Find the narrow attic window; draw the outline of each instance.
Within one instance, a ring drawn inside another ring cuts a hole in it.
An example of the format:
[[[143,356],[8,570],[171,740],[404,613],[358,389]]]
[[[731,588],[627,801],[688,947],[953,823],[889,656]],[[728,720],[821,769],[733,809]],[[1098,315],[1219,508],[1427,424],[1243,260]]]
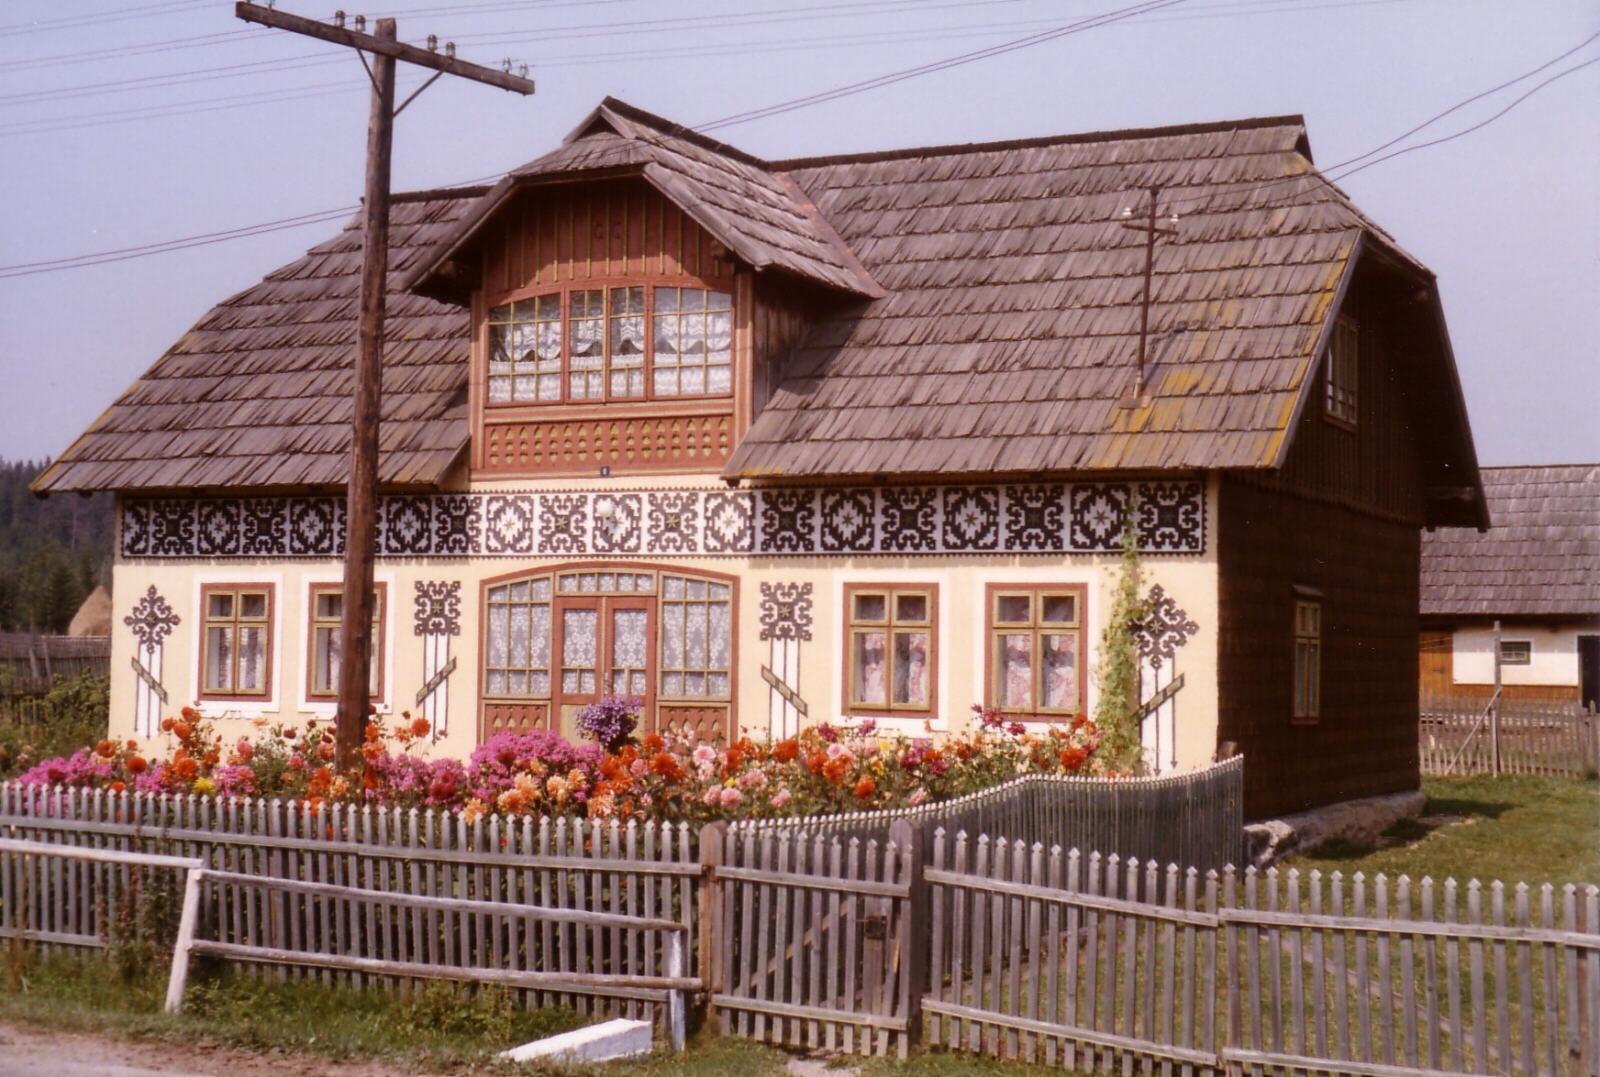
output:
[[[1325,386],[1325,415],[1332,420],[1352,426],[1356,425],[1358,412],[1358,332],[1354,321],[1341,315],[1336,321],[1327,351]]]

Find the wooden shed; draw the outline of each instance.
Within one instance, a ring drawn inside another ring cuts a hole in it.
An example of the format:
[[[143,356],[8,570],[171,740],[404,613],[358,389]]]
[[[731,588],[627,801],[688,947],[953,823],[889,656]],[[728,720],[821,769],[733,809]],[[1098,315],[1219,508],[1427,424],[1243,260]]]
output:
[[[489,187],[421,192],[396,199],[381,441],[376,704],[428,715],[444,750],[460,752],[507,728],[570,728],[574,711],[608,693],[639,696],[648,728],[785,736],[806,722],[863,720],[934,735],[959,725],[975,702],[1029,723],[1060,720],[1094,706],[1092,667],[1125,527],[1134,530],[1155,615],[1143,627],[1146,765],[1162,771],[1204,763],[1226,742],[1245,752],[1252,816],[1415,786],[1417,557],[1422,528],[1486,526],[1474,449],[1433,276],[1316,171],[1302,119],[1292,116],[769,162],[609,98],[555,148]],[[116,710],[131,735],[152,735],[163,708],[192,699],[221,721],[328,714],[348,437],[360,237],[355,224],[206,314],[36,482],[37,491],[108,489],[118,492]],[[1163,231],[1152,248],[1136,225],[1154,200]]]

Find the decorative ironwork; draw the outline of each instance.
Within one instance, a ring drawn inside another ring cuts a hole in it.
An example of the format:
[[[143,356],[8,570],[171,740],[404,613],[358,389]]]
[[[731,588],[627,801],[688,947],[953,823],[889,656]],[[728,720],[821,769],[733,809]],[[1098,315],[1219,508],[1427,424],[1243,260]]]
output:
[[[173,628],[181,623],[181,619],[152,584],[146,593],[135,605],[130,615],[124,618],[124,623],[131,628],[142,649],[147,650],[160,646]]]
[[[772,583],[762,582],[761,588],[760,639],[810,641],[813,620],[812,583]]]

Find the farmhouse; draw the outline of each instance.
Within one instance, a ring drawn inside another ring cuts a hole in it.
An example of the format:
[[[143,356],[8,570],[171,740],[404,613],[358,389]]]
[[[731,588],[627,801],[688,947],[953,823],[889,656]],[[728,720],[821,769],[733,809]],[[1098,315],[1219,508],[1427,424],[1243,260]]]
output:
[[[1141,627],[1147,763],[1158,771],[1201,764],[1225,747],[1246,753],[1250,816],[1415,786],[1419,534],[1423,528],[1487,526],[1474,449],[1433,276],[1315,170],[1302,119],[1289,117],[768,162],[608,98],[557,147],[492,186],[401,195],[395,207],[381,448],[375,704],[428,717],[441,751],[464,753],[499,729],[570,728],[576,709],[609,693],[641,697],[646,727],[782,736],[807,723],[845,718],[908,731],[952,729],[976,702],[1033,723],[1092,709],[1096,641],[1107,620],[1125,526],[1135,535],[1153,613]],[[122,735],[154,736],[161,716],[190,701],[221,722],[331,715],[339,656],[337,621],[360,238],[355,224],[206,314],[36,481],[38,492],[114,490],[118,498],[113,720]],[[1154,197],[1159,233],[1140,230]]]
[[[1487,701],[1495,683],[1495,624],[1500,623],[1499,662],[1503,699],[1578,703],[1600,711],[1600,464],[1485,468],[1482,472],[1484,490],[1495,527],[1485,534],[1452,530],[1427,533],[1423,540],[1421,603],[1421,689],[1425,692]]]

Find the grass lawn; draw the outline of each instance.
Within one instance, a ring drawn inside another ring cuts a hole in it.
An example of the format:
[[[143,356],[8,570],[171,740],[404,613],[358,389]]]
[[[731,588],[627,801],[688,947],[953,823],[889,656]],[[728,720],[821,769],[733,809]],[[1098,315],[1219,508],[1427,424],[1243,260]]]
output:
[[[1507,776],[1423,780],[1427,803],[1422,820],[1397,823],[1377,847],[1330,842],[1312,855],[1286,859],[1280,866],[1310,871],[1399,875],[1444,879],[1539,883],[1600,884],[1600,784],[1572,779]]]

